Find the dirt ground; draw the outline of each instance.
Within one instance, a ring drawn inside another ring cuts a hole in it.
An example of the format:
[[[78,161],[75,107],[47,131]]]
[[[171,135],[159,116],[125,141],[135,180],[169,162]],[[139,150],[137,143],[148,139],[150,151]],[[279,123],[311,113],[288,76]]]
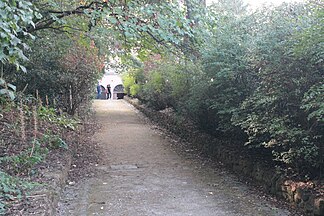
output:
[[[103,125],[93,138],[98,143],[101,150],[102,159],[100,163],[92,165],[97,174],[79,181],[71,181],[65,190],[57,212],[58,216],[108,215],[113,216],[152,216],[156,215],[171,216],[240,216],[248,216],[295,215],[283,207],[278,207],[275,203],[259,194],[240,181],[234,176],[220,168],[208,164],[196,158],[191,154],[189,149],[182,154],[177,150],[176,145],[180,144],[177,140],[173,140],[155,127],[147,123],[144,117],[130,105],[122,100],[95,100],[94,105],[97,121]]]

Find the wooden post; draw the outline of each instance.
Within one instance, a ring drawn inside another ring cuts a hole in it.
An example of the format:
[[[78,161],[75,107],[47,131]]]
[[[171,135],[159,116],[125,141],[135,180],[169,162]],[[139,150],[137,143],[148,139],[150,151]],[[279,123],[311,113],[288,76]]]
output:
[[[46,94],[46,106],[48,109],[49,103],[48,94],[47,96]]]
[[[30,154],[30,158],[33,154],[35,149],[36,139],[37,141],[38,127],[37,111],[37,110],[36,106],[32,106],[32,112],[34,124],[34,129],[33,133],[34,137],[32,144],[32,148]]]
[[[19,109],[20,113],[20,117],[21,131],[20,130],[21,134],[21,138],[23,142],[24,141],[26,140],[25,123],[25,118],[24,114],[23,105],[22,99],[20,99],[20,104]]]
[[[73,103],[72,90],[72,85],[70,85],[70,87],[69,91],[70,95],[69,94],[70,98],[69,96],[70,102],[70,110],[72,115]]]

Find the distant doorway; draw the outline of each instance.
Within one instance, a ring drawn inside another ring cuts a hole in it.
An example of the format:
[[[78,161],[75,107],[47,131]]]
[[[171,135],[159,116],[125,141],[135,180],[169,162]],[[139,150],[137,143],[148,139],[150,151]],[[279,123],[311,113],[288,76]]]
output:
[[[113,99],[123,99],[124,97],[124,86],[122,84],[118,84],[120,85],[115,86],[113,90]]]

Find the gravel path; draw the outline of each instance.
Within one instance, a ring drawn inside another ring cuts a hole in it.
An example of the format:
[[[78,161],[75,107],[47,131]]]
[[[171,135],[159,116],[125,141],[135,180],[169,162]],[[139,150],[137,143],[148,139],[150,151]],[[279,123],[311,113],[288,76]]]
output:
[[[255,193],[244,184],[236,180],[233,176],[222,170],[204,165],[172,150],[170,140],[144,122],[139,113],[123,100],[97,100],[94,104],[97,114],[97,118],[103,126],[94,138],[99,142],[104,157],[101,163],[93,167],[98,170],[96,176],[81,181],[76,184],[67,187],[60,205],[57,215],[77,216],[90,215],[129,216],[152,216],[156,215],[167,216],[225,216],[291,215],[288,210],[278,208]]]

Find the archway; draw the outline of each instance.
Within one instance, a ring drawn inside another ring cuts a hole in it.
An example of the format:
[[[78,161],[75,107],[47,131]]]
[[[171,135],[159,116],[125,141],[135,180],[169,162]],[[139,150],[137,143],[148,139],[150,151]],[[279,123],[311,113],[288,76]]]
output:
[[[115,86],[113,90],[113,99],[123,99],[124,95],[124,86],[121,84],[119,84]]]

